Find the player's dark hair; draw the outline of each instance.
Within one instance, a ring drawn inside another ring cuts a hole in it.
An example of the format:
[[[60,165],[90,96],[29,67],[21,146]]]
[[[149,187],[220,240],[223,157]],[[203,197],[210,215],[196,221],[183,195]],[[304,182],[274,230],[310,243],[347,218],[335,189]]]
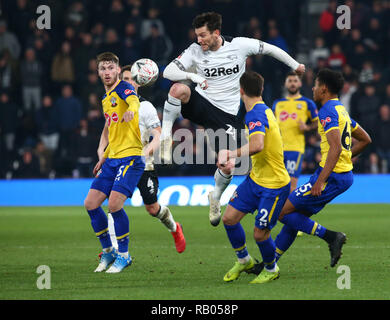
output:
[[[126,65],[121,67],[121,71],[119,76],[122,81],[123,78],[123,73],[126,71],[132,72],[131,71],[132,64],[128,64],[130,65]]]
[[[244,72],[240,79],[240,86],[248,97],[258,97],[262,95],[264,83],[264,78],[259,74],[255,72],[251,71],[248,71]]]
[[[342,89],[344,85],[344,80],[343,76],[341,72],[336,71],[326,68],[324,68],[319,71],[316,77],[317,80],[320,85],[325,85],[330,93],[338,95]]]
[[[287,79],[289,76],[298,76],[298,77],[300,76],[296,73],[297,72],[292,70],[288,72],[286,76]]]
[[[113,62],[118,65],[119,65],[119,59],[114,53],[110,52],[104,52],[100,54],[99,54],[96,59],[97,65],[99,65],[99,63],[104,61]]]
[[[194,29],[200,28],[204,26],[206,26],[209,31],[212,32],[216,30],[221,30],[222,24],[222,16],[219,14],[215,12],[207,12],[196,16],[193,20],[193,24],[192,24]]]

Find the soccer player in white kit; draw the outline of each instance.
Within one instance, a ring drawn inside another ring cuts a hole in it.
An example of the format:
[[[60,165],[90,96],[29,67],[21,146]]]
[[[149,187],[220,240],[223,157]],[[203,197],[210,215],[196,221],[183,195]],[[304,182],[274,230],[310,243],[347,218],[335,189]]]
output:
[[[245,71],[246,60],[248,56],[260,54],[270,55],[292,68],[299,76],[305,72],[305,66],[296,61],[283,50],[275,46],[259,40],[242,37],[230,38],[221,35],[222,16],[214,12],[207,12],[194,17],[193,25],[197,38],[197,43],[192,44],[165,68],[163,76],[172,81],[190,80],[196,85],[195,89],[185,84],[176,82],[171,87],[164,106],[161,141],[161,159],[163,163],[172,163],[172,127],[175,120],[181,113],[183,117],[188,119],[207,129],[217,130],[223,128],[229,136],[236,140],[236,146],[240,147],[241,132],[236,131],[244,129],[243,118],[237,116],[240,105],[240,90],[239,79]],[[217,226],[221,220],[220,197],[231,181],[234,165],[230,164],[223,169],[217,169],[214,176],[215,182],[215,188],[209,195],[210,208],[209,215],[210,222],[213,226]],[[188,71],[195,68],[196,73]],[[215,150],[217,154],[219,150]]]

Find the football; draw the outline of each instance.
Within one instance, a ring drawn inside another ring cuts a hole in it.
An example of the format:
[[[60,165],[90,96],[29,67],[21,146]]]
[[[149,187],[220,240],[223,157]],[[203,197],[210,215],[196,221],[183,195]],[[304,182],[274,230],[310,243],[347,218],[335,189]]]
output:
[[[144,86],[153,84],[157,79],[159,74],[159,70],[157,65],[153,60],[145,58],[142,58],[133,63],[131,70],[131,74],[134,81],[140,86]]]

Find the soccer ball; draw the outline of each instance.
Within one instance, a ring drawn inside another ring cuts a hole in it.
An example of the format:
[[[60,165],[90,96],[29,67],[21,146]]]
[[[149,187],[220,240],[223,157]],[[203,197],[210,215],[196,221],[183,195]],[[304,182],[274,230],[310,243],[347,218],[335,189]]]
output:
[[[133,63],[131,70],[131,75],[134,81],[140,86],[150,85],[154,83],[157,79],[159,74],[159,70],[157,64],[153,61],[151,59],[143,58],[144,59],[140,59]]]

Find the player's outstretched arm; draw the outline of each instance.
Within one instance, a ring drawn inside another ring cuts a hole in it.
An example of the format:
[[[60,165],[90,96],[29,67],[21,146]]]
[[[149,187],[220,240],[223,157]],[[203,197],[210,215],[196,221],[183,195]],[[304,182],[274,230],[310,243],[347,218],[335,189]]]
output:
[[[352,158],[360,154],[372,141],[369,135],[362,127],[358,126],[358,128],[351,132],[352,136],[355,140],[351,149],[352,154]]]
[[[224,149],[219,152],[217,166],[221,169],[225,168],[233,163],[234,168],[234,162],[230,161],[237,158],[251,156],[257,153],[262,151],[264,147],[264,135],[260,133],[257,134],[252,134],[249,138],[249,143],[248,143],[234,151]]]
[[[163,75],[163,77],[173,81],[191,80],[193,82],[200,85],[201,88],[205,90],[208,87],[207,80],[195,73],[187,72],[179,68],[173,60],[164,70]]]
[[[298,75],[302,75],[305,71],[305,65],[301,64],[291,57],[288,53],[276,46],[265,42],[263,42],[263,49],[261,53],[267,55],[271,56],[276,59],[282,62],[297,72]]]

